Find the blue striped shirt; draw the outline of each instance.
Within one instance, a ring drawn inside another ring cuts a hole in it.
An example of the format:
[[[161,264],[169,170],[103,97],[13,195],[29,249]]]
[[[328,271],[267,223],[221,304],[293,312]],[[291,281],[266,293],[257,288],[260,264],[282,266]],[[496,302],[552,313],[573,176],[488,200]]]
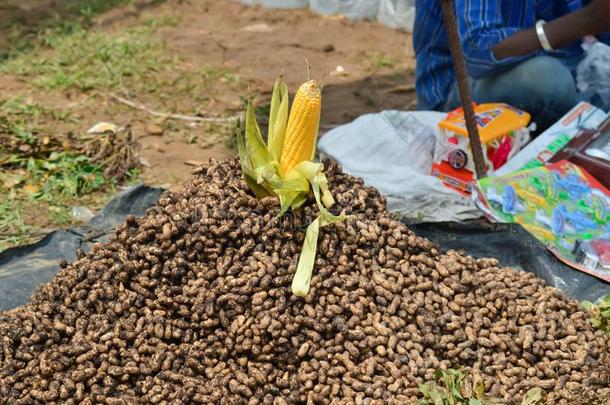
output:
[[[520,30],[533,27],[538,19],[549,21],[581,8],[588,0],[527,0],[513,1],[491,0],[455,0],[457,23],[466,62],[468,76],[476,79],[491,76],[523,60],[544,52],[540,50],[529,55],[507,58],[500,60],[496,59],[492,51],[493,46]],[[419,108],[428,110],[441,109],[454,84],[455,77],[439,0],[417,0],[413,40],[417,63],[416,68],[416,83]],[[575,57],[583,52],[579,43],[575,43],[552,54],[561,57]],[[604,43],[609,38],[604,34]]]

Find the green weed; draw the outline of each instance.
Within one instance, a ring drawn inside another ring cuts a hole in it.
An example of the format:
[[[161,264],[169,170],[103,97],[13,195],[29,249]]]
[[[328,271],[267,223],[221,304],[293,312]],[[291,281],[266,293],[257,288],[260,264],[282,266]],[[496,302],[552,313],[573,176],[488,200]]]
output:
[[[610,293],[603,298],[599,304],[594,304],[589,301],[583,301],[581,304],[586,310],[590,312],[591,316],[591,321],[594,326],[604,331],[610,335]]]
[[[420,385],[419,389],[424,398],[419,402],[423,405],[489,405],[506,403],[498,399],[490,398],[485,395],[484,388],[482,382],[475,382],[468,378],[461,370],[449,369],[447,371],[437,370],[435,374],[436,381],[426,383]],[[542,398],[542,391],[538,388],[533,388],[526,393],[520,405],[536,405],[541,404]]]
[[[64,6],[68,12],[82,16],[86,19],[90,19],[94,16],[118,6],[126,5],[130,5],[135,2],[132,0],[65,0]]]
[[[64,206],[51,205],[48,207],[49,217],[50,221],[55,225],[61,226],[68,225],[71,221],[71,219],[68,207]]]
[[[440,381],[440,385],[436,382],[429,382],[425,384],[421,384],[419,388],[424,397],[422,404],[447,405],[456,405],[460,404],[471,405],[483,405],[482,399],[484,392],[483,384],[479,382],[470,387],[466,386],[466,376],[462,371],[451,369],[445,371],[437,370],[435,374],[436,381]]]
[[[66,152],[54,152],[45,159],[28,158],[26,165],[26,171],[22,179],[25,188],[32,198],[52,202],[64,200],[88,194],[114,185],[113,180],[106,178],[103,174],[103,168],[91,162],[90,158],[85,156],[74,156]]]
[[[367,54],[369,62],[370,67],[376,70],[387,68],[395,68],[398,62],[395,59],[380,52],[371,52]]]
[[[27,243],[31,240],[31,232],[33,231],[33,227],[25,224],[23,220],[19,204],[16,200],[13,192],[5,192],[3,196],[0,200],[0,251],[16,245]]]
[[[156,29],[160,27],[176,27],[179,23],[182,18],[178,15],[164,15],[159,17],[143,19],[142,23],[143,25]]]
[[[71,223],[70,208],[74,203],[91,205],[106,198],[109,194],[114,192],[114,180],[104,176],[101,167],[92,163],[87,156],[75,156],[65,152],[53,152],[48,157],[41,159],[31,157],[26,159],[12,154],[10,161],[13,171],[1,173],[0,188],[0,251],[12,246],[31,242],[33,236],[40,235],[41,226],[48,224],[63,226]],[[30,222],[37,225],[26,224],[22,213],[29,213]],[[46,218],[37,218],[32,212],[47,213]],[[135,182],[138,172],[133,171],[131,180]]]
[[[199,69],[199,74],[204,81],[204,82],[208,83],[215,80],[219,80],[224,83],[234,86],[239,85],[240,76],[231,69],[227,67],[205,66]]]

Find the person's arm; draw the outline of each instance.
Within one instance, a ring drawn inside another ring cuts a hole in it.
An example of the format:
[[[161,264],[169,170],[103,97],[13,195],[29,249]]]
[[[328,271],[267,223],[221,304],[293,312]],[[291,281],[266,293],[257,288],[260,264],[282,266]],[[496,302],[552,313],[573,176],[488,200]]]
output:
[[[524,27],[507,25],[502,12],[502,6],[503,0],[455,0],[458,29],[465,58],[467,72],[470,77],[477,79],[484,78],[498,73],[512,65],[528,58],[530,55],[517,56],[498,60],[492,50],[494,46],[519,32]]]
[[[551,47],[559,49],[587,35],[596,35],[610,31],[610,0],[593,0],[583,8],[544,24],[544,30]],[[523,56],[542,49],[541,45],[534,28],[528,28],[517,32],[495,45],[492,49],[496,59],[501,60],[507,58]]]

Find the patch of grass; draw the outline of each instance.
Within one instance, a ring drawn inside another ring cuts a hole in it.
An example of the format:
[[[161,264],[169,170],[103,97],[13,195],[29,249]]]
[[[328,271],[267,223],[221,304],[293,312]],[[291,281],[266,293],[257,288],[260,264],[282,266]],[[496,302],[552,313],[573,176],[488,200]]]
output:
[[[56,37],[70,34],[81,28],[90,26],[95,15],[100,14],[118,6],[134,4],[134,0],[65,0],[54,2],[49,10],[45,11],[27,24],[10,23],[10,15],[7,22],[10,27],[6,46],[0,49],[0,61],[13,58],[33,50],[40,46],[45,46]]]
[[[176,27],[179,23],[182,17],[178,15],[162,15],[162,16],[151,18],[144,19],[142,22],[143,25],[156,29],[160,27]]]
[[[221,83],[233,87],[240,85],[240,76],[233,70],[227,67],[203,66],[194,71],[184,69],[170,78],[164,80],[158,84],[165,91],[158,93],[158,99],[165,105],[172,105],[175,101],[176,96],[182,96],[187,95],[193,103],[200,104],[209,101],[213,98],[213,91],[210,91],[215,84]],[[171,93],[166,90],[171,88]]]
[[[215,80],[218,80],[224,83],[226,83],[232,86],[235,86],[239,84],[240,76],[230,68],[226,67],[205,66],[199,69],[199,74],[205,83],[209,83]]]
[[[102,167],[91,162],[90,158],[86,156],[75,156],[65,152],[54,152],[45,159],[28,158],[25,173],[22,177],[20,183],[24,185],[24,189],[32,198],[52,202],[56,202],[77,197],[114,186],[114,181],[104,176]]]
[[[72,205],[82,205],[95,206],[101,203],[115,191],[115,183],[113,179],[105,177],[101,167],[92,163],[87,156],[75,156],[65,152],[54,152],[44,160],[31,157],[27,159],[11,156],[11,171],[0,173],[0,214],[0,251],[10,247],[31,242],[34,237],[44,234],[48,226],[65,226],[74,222],[69,210]],[[140,174],[134,169],[132,181]]]
[[[75,28],[73,33],[47,36],[46,45],[51,51],[30,52],[19,56],[0,65],[0,72],[32,77],[32,85],[49,90],[64,90],[72,88],[83,90],[100,89],[98,90],[145,89],[158,81],[157,72],[161,66],[169,70],[174,60],[164,54],[165,47],[160,38],[154,34],[154,26],[139,26],[119,33],[110,33],[99,31],[88,31],[81,27]]]
[[[14,192],[5,191],[0,201],[0,252],[10,247],[22,244],[27,243],[31,240],[32,227],[24,223],[19,203],[16,201]]]
[[[141,180],[142,171],[141,168],[135,168],[128,171],[127,171],[125,180],[124,181],[127,186],[133,186],[139,183]]]
[[[109,10],[115,7],[125,5],[130,5],[134,3],[134,0],[64,0],[64,4],[63,7],[70,13],[82,16],[83,18],[89,19],[96,15]]]
[[[368,59],[370,67],[376,70],[387,68],[395,68],[398,63],[395,59],[380,52],[376,51],[377,52],[371,52],[367,54]]]
[[[50,221],[55,225],[61,226],[68,225],[71,221],[70,213],[68,207],[64,206],[50,205],[48,208],[48,213]]]

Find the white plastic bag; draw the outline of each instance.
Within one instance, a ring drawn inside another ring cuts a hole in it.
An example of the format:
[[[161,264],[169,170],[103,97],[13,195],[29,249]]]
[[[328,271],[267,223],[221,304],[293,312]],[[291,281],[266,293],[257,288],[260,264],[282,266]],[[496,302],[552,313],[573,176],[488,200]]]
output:
[[[579,91],[584,94],[588,101],[600,108],[606,111],[610,110],[610,47],[604,43],[596,41],[592,43],[588,42],[583,43],[583,48],[586,54],[585,58],[581,61],[577,68],[577,86]]]
[[[282,8],[286,9],[299,8],[304,8],[309,6],[309,0],[261,0],[262,5],[267,8]]]
[[[261,5],[267,8],[282,8],[286,9],[297,8],[301,8],[308,7],[309,3],[309,0],[240,0],[242,4],[249,5]]]
[[[375,187],[386,196],[389,210],[405,218],[428,221],[457,221],[480,217],[481,214],[471,200],[444,186],[439,179],[430,175],[434,146],[438,132],[437,123],[445,117],[446,113],[418,111],[414,112],[385,111],[380,113],[364,115],[352,122],[333,129],[322,136],[318,144],[320,152],[339,162],[347,173],[363,178],[367,184]]]
[[[340,14],[345,16],[351,20],[371,19],[376,17],[379,7],[379,0],[310,0],[310,9],[315,12],[320,14],[329,15]]]
[[[415,19],[415,0],[381,0],[377,20],[388,27],[405,30],[412,33]]]

